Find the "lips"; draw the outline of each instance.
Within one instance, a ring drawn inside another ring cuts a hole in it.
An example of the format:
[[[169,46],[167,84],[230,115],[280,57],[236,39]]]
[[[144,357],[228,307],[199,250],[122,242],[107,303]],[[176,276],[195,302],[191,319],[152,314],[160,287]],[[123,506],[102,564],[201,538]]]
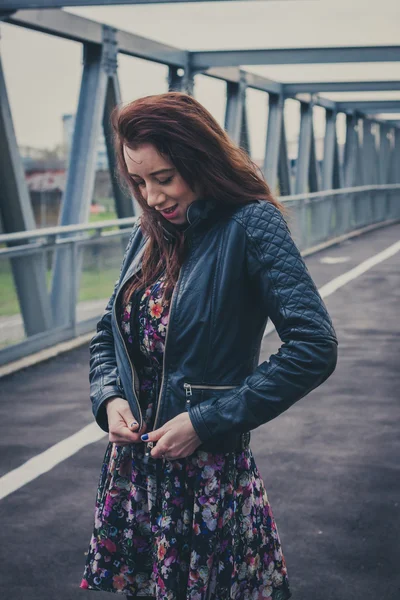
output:
[[[170,208],[162,211],[161,210],[162,214],[172,214],[174,212],[178,205],[177,204],[173,205],[175,206],[169,207]]]

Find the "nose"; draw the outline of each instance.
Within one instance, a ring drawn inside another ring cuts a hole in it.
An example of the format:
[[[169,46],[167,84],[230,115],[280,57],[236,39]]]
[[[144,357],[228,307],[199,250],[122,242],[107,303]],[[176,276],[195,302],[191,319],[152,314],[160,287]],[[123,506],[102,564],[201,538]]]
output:
[[[165,194],[159,190],[155,189],[149,186],[146,190],[146,201],[149,207],[153,208],[157,208],[157,206],[162,206],[165,202]]]

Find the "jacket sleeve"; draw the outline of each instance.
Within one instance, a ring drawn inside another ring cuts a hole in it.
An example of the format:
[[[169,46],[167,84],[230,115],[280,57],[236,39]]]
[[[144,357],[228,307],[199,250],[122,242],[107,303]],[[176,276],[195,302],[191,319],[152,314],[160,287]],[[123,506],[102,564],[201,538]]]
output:
[[[337,359],[337,338],[327,309],[292,238],[281,212],[271,203],[264,201],[245,209],[238,222],[245,228],[247,239],[247,263],[251,282],[257,292],[257,301],[264,303],[265,315],[270,317],[283,343],[277,352],[264,362],[235,389],[205,400],[189,409],[189,415],[193,425],[202,442],[228,432],[244,432],[249,431],[275,418],[304,396],[324,382],[335,370]]]
[[[138,224],[135,223],[126,248],[121,266],[119,279],[116,282],[113,293],[110,298],[103,314],[97,325],[96,333],[92,339],[90,345],[90,368],[89,372],[90,392],[90,397],[92,404],[92,410],[97,423],[104,431],[108,432],[108,419],[105,405],[105,401],[112,397],[124,397],[121,387],[118,384],[118,374],[114,344],[114,340],[111,323],[113,306],[116,294],[119,287],[127,256],[138,228]]]

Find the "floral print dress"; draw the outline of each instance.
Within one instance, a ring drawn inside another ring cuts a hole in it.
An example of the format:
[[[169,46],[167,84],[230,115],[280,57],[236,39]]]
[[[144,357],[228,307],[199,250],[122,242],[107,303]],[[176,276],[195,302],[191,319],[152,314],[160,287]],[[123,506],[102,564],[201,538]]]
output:
[[[109,443],[105,453],[96,497],[94,529],[89,548],[81,588],[119,593],[136,598],[154,598],[160,600],[286,600],[291,597],[285,563],[278,532],[265,489],[250,448],[227,453],[212,453],[198,449],[188,458],[172,460],[153,459],[145,455],[145,443],[122,445]],[[161,381],[163,356],[170,301],[161,301],[165,275],[138,295],[138,300],[121,308],[120,325],[140,382],[140,403],[148,431],[152,429]]]

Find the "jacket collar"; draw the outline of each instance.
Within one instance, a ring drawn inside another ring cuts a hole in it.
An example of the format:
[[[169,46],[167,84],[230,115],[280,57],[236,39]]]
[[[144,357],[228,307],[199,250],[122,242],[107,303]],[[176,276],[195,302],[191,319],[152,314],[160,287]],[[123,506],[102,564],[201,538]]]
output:
[[[198,227],[200,223],[206,221],[216,208],[217,204],[215,200],[208,198],[201,197],[190,204],[187,209],[186,213],[187,227],[183,229],[179,229],[166,219],[163,219],[161,223],[165,239],[171,241],[175,240],[179,231],[184,232],[185,236],[190,235],[194,229]]]

